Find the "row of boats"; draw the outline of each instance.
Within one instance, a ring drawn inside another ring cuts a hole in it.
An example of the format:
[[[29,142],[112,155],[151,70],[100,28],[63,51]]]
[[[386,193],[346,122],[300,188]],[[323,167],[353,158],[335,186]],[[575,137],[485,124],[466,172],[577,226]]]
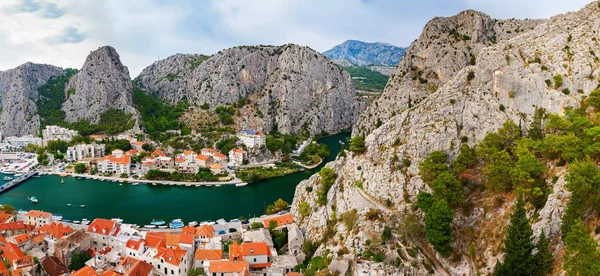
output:
[[[148,225],[144,225],[144,228],[152,229],[156,228],[163,229],[169,228],[176,229],[182,228],[185,226],[184,222],[180,219],[175,219],[171,221],[171,222],[167,224],[165,220],[161,219],[155,219]],[[228,222],[224,219],[220,219],[215,222],[201,222],[200,224],[210,225],[221,224],[225,224]],[[193,221],[188,223],[188,226],[196,226],[199,224],[197,221]],[[238,219],[234,219],[229,222],[239,222],[239,220]]]

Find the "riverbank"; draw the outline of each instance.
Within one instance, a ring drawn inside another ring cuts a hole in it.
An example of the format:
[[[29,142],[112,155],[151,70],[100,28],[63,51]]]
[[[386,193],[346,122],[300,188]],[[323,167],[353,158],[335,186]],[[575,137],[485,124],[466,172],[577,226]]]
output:
[[[63,177],[71,177],[89,179],[103,181],[137,184],[145,184],[143,183],[151,184],[186,186],[209,186],[226,185],[230,185],[245,186],[243,181],[239,178],[235,178],[229,181],[205,182],[187,182],[179,181],[153,180],[149,180],[129,178],[111,177],[85,174],[65,173],[44,172],[40,172],[40,175],[54,175]]]
[[[331,153],[318,167],[279,177],[261,181],[242,187],[220,183],[210,186],[200,186],[186,187],[185,182],[180,185],[134,185],[125,183],[125,179],[114,177],[107,181],[107,177],[94,176],[105,180],[88,179],[76,174],[72,177],[61,178],[58,174],[49,174],[32,178],[0,196],[0,204],[9,204],[23,210],[41,210],[61,215],[70,221],[97,218],[122,218],[125,222],[141,225],[147,225],[154,219],[193,221],[215,221],[221,218],[258,217],[266,212],[267,206],[280,198],[291,203],[298,183],[310,177],[328,162],[334,160],[341,147],[339,141],[346,141],[350,134],[344,133],[320,139],[320,142],[328,145]],[[39,202],[35,204],[26,198],[36,196]],[[151,183],[144,180],[138,182]]]

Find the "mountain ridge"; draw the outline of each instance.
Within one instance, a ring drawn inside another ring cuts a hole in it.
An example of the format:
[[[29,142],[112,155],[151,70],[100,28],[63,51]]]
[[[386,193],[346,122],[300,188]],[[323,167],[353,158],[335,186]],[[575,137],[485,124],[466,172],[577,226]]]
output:
[[[399,47],[388,43],[378,42],[370,43],[357,40],[347,40],[322,53],[334,61],[339,60],[346,61],[355,66],[379,65],[388,66],[396,66],[400,61],[406,50],[406,48]]]

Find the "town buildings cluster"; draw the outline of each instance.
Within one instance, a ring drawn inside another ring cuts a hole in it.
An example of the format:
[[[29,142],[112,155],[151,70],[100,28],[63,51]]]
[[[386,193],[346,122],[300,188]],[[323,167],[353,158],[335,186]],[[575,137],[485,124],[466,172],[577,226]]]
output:
[[[302,232],[294,222],[290,213],[257,219],[265,228],[252,229],[248,221],[242,222],[235,220],[228,222],[199,224],[199,226],[188,226],[178,229],[151,231],[142,230],[135,225],[125,224],[121,220],[95,219],[89,225],[75,224],[53,220],[57,217],[47,212],[33,210],[26,213],[12,214],[0,212],[0,257],[6,262],[0,262],[0,275],[41,275],[40,270],[51,276],[66,275],[133,275],[140,276],[151,275],[174,276],[187,275],[192,270],[208,276],[217,275],[238,276],[263,275],[284,276],[301,274],[292,272],[294,267],[303,262],[305,257],[302,251],[304,240]],[[268,227],[273,227],[271,220],[277,222],[277,227],[271,231],[287,231],[288,235],[287,243],[277,252]],[[72,271],[68,268],[75,255],[87,251],[91,257],[82,268]]]

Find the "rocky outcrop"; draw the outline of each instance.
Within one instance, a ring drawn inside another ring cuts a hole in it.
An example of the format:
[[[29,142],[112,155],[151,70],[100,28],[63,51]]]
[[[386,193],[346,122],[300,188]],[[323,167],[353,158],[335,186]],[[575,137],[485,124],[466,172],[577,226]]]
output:
[[[340,176],[328,193],[328,198],[344,187],[344,193],[354,193],[348,190],[358,190],[374,203],[388,202],[392,210],[379,209],[390,216],[399,211],[404,214],[413,213],[416,195],[421,191],[430,191],[420,178],[418,164],[430,151],[443,150],[454,156],[462,139],[474,145],[489,132],[495,131],[507,120],[521,122],[525,134],[536,107],[545,108],[548,112],[561,114],[567,106],[577,106],[581,99],[598,87],[600,76],[597,64],[600,45],[595,34],[600,33],[600,4],[593,2],[581,10],[538,21],[495,21],[480,13],[468,11],[451,18],[438,18],[427,24],[421,38],[412,45],[397,70],[396,81],[390,80],[383,96],[364,113],[354,133],[369,133],[366,137],[367,153],[360,155],[348,154],[348,158],[338,159],[334,165]],[[469,275],[490,273],[496,261],[501,255],[502,232],[508,222],[512,199],[507,201],[493,214],[484,215],[478,207],[463,217],[455,217],[454,227],[457,232],[468,231],[487,234],[478,238],[485,241],[496,238],[495,243],[476,242],[479,269],[475,270],[468,255],[469,244],[457,237],[452,244],[462,255],[450,260],[435,256],[440,262],[436,269],[437,274]],[[562,177],[554,184],[554,195],[550,195],[534,226],[537,235],[544,228],[547,235],[560,236],[558,224],[552,222],[562,215],[568,196]],[[317,209],[338,210],[341,204],[334,200],[321,207],[301,188],[307,185],[319,185],[318,175],[300,184],[297,190],[292,209],[295,218],[302,221],[301,228],[307,231],[307,237],[317,237],[326,227],[322,220],[303,218],[298,206],[303,201]],[[397,82],[416,71],[415,75],[433,80],[431,90],[421,89],[419,85]],[[446,57],[444,45],[451,45],[449,31],[454,29],[461,39],[453,42],[457,50]],[[344,210],[356,208],[361,215],[365,206],[354,200],[346,200]],[[381,124],[375,124],[377,111],[387,115],[380,117]],[[467,45],[477,60],[471,65],[469,54]],[[561,85],[554,80],[556,76],[563,80]],[[412,106],[407,106],[409,97],[413,99]],[[391,257],[397,254],[386,250]],[[399,104],[388,104],[396,100]],[[519,28],[518,35],[513,28]]]
[[[102,113],[110,109],[120,109],[129,114],[137,114],[132,102],[132,84],[127,67],[122,64],[119,56],[115,49],[109,46],[104,46],[92,52],[88,56],[82,68],[69,82],[65,88],[66,100],[62,107],[65,112],[65,120],[68,122],[74,122],[83,119],[90,121],[92,123],[98,123]]]
[[[339,60],[346,61],[355,66],[377,65],[390,66],[396,66],[398,64],[405,53],[406,49],[386,43],[377,42],[375,43],[370,43],[354,40],[348,40],[322,53],[333,60]]]
[[[306,130],[313,134],[326,132],[335,133],[352,127],[359,113],[366,107],[366,103],[358,100],[349,74],[341,70],[327,58],[307,47],[289,44],[284,46],[236,47],[224,50],[211,57],[179,54],[157,62],[144,69],[135,81],[140,87],[172,104],[185,100],[195,105],[208,104],[212,107],[232,104],[240,98],[252,98],[253,106],[257,111],[256,115],[260,118],[258,128],[268,132],[276,126],[281,133],[296,133]],[[244,118],[243,121],[255,121],[255,118]]]
[[[38,88],[43,85],[51,78],[63,74],[63,70],[55,66],[29,63],[25,63],[17,68],[2,72],[0,72],[0,98],[1,102],[0,125],[0,131],[3,136],[20,136],[30,134],[38,134],[40,126],[40,119],[37,113],[37,107],[36,102],[38,98]]]
[[[468,10],[451,17],[437,17],[427,23],[421,35],[408,49],[404,57],[390,78],[384,92],[360,117],[353,131],[357,134],[368,134],[381,122],[385,121],[407,109],[414,106],[433,93],[450,80],[465,67],[479,63],[478,56],[482,49],[528,32],[545,21],[543,20],[497,20],[477,11]]]

